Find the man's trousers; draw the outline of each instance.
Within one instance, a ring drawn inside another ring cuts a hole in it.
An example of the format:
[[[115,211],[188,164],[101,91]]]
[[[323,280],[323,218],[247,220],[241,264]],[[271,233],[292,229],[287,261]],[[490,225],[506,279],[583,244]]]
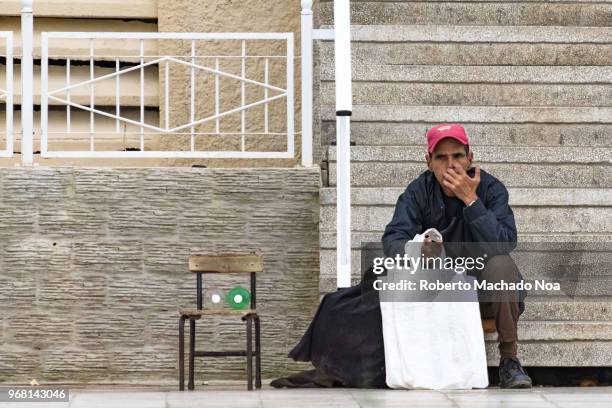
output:
[[[519,295],[518,291],[479,291],[480,309],[482,319],[494,319],[496,325],[498,336],[500,355],[501,358],[514,357],[517,355],[517,327],[519,316]],[[503,280],[506,283],[515,283],[520,281],[521,277],[518,269],[512,258],[508,255],[498,255],[489,259],[484,268],[479,273],[475,274],[479,281],[485,280],[490,283],[495,283]]]

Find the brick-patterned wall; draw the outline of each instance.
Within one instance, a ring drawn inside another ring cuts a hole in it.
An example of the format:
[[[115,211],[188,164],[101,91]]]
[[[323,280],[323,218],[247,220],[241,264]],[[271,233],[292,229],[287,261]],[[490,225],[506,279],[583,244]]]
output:
[[[265,269],[258,284],[258,308],[262,317],[263,375],[265,379],[304,368],[285,357],[305,330],[317,305],[319,264],[318,231],[320,175],[317,169],[65,168],[41,168],[0,168],[0,383],[20,383],[35,378],[40,382],[177,384],[178,308],[195,306],[195,276],[186,271],[188,254],[221,251],[257,251],[263,254]],[[244,324],[234,319],[220,319],[198,333],[198,348],[215,345],[219,348],[243,347]],[[197,380],[243,378],[244,363],[242,358],[211,359],[198,365]]]

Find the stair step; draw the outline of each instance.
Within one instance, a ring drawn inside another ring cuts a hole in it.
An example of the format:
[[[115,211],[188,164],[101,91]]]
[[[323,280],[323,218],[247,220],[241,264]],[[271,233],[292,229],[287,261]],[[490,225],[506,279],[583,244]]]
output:
[[[540,279],[562,283],[561,289],[568,292],[558,293],[544,292],[541,296],[563,296],[572,294],[582,296],[612,296],[612,272],[609,268],[612,253],[608,244],[603,251],[590,250],[586,249],[582,252],[566,252],[561,248],[571,249],[576,247],[574,243],[559,244],[558,251],[532,251],[528,249],[535,246],[528,243],[523,243],[511,254],[523,276],[527,279]],[[372,266],[371,260],[376,257],[384,257],[380,241],[375,243],[369,243],[380,247],[379,251],[368,250],[367,255],[358,249],[351,250],[351,273],[354,278],[358,279],[365,270]],[[320,253],[321,276],[336,277],[336,248],[322,249]],[[571,274],[561,267],[570,263],[574,265],[597,265],[588,269],[583,268]],[[594,250],[598,245],[593,245]],[[362,265],[362,261],[368,264]]]
[[[612,27],[574,27],[552,26],[510,26],[506,27],[491,25],[437,25],[425,28],[421,25],[352,25],[351,30],[351,38],[353,42],[374,42],[391,43],[414,42],[495,43],[536,43],[540,42],[553,43],[584,43],[607,44],[612,42]],[[331,24],[322,28],[332,28]]]
[[[596,251],[585,252],[580,255],[583,265],[595,263],[604,258],[604,263],[600,263],[600,268],[587,270],[583,268],[574,275],[568,275],[562,268],[563,263],[557,260],[558,257],[563,257],[565,253],[527,252],[516,250],[512,255],[525,279],[535,279],[560,283],[560,291],[543,290],[534,288],[530,292],[528,299],[557,300],[561,299],[566,302],[582,300],[593,301],[604,299],[607,303],[612,297],[612,272],[605,266],[609,264],[610,252],[601,253]],[[328,291],[336,285],[336,250],[333,248],[320,250],[320,291]],[[366,256],[359,250],[351,250],[352,285],[357,284],[361,279],[362,270],[370,266],[362,266],[362,256]],[[577,259],[565,257],[569,262],[578,263]],[[368,259],[374,256],[382,256],[382,251],[379,255],[368,253]],[[378,234],[379,239],[382,234]],[[554,266],[554,270],[550,269]]]
[[[353,98],[353,103],[357,105],[404,105],[481,106],[528,106],[543,107],[548,106],[571,107],[596,107],[609,105],[612,98],[612,85],[550,84],[459,84],[437,83],[381,82],[354,82],[352,86]],[[322,82],[320,92],[320,99],[329,103],[335,101],[335,82]]]
[[[612,321],[612,306],[609,301],[604,300],[589,302],[591,301],[581,302],[583,301],[567,302],[555,302],[535,301],[535,298],[527,301],[529,308],[526,308],[524,313],[520,318],[525,321],[540,321],[544,320],[551,321],[570,321],[574,320],[589,321],[604,321],[608,322]]]
[[[536,233],[540,232],[555,233],[604,233],[612,231],[612,207],[515,207],[514,212],[517,228],[522,233]],[[353,231],[378,231],[382,232],[393,216],[393,206],[356,206],[351,209],[351,226]],[[320,231],[336,230],[336,208],[331,206],[322,206],[320,213]]]
[[[527,367],[608,367],[612,365],[612,341],[608,340],[602,341],[521,341],[519,337],[519,357],[523,365]],[[496,342],[490,341],[486,343],[487,355],[487,362],[489,367],[497,367],[499,363],[499,355]]]
[[[519,147],[473,146],[475,163],[497,177],[509,187],[612,187],[612,166],[609,165],[612,159],[612,147],[577,147],[573,146],[551,147]],[[355,186],[405,186],[426,169],[424,146],[352,146],[351,151],[351,183]],[[336,185],[336,146],[329,146],[328,151],[328,159],[329,185]]]
[[[537,340],[538,341],[555,340],[559,341],[578,340],[612,340],[612,322],[608,321],[603,322],[593,321],[586,322],[578,321],[565,321],[561,322],[539,321],[519,321],[518,329],[519,331],[519,338],[523,341]],[[495,340],[497,336],[496,332],[485,335],[486,340]]]
[[[554,124],[510,123],[506,124],[488,123],[466,123],[464,126],[469,136],[472,145],[519,146],[612,146],[612,124]],[[426,131],[437,123],[429,122],[414,123],[380,122],[351,122],[351,138],[358,146],[369,145],[400,145],[425,146],[425,137]],[[322,123],[321,130],[322,144],[326,146],[336,139],[336,125],[335,120]]]
[[[559,206],[563,207],[578,206],[612,206],[612,189],[602,188],[549,188],[545,189],[537,188],[509,188],[509,202],[511,206],[544,207]],[[351,205],[356,206],[394,206],[400,194],[405,191],[405,187],[358,187],[351,189]],[[336,189],[328,187],[320,189],[320,201],[322,206],[336,206]]]
[[[592,164],[576,164],[554,163],[546,164],[524,163],[482,163],[477,155],[477,162],[484,169],[498,178],[509,188],[516,187],[560,188],[565,187],[612,187],[612,166]],[[420,162],[352,162],[351,167],[351,185],[356,186],[383,186],[387,187],[396,186],[405,188],[409,182],[427,169],[423,158]],[[329,176],[328,181],[331,186],[335,186],[337,176],[335,163],[330,163],[328,167]]]
[[[408,122],[429,121],[438,123],[445,122],[450,118],[459,123],[473,122],[482,123],[588,123],[612,124],[612,107],[532,107],[456,106],[417,106],[395,105],[353,105],[352,120],[356,122]],[[321,106],[321,119],[325,121],[335,120],[335,106],[326,104]]]
[[[484,163],[574,163],[578,164],[591,163],[612,163],[612,147],[541,147],[479,146],[472,146],[475,159]],[[360,162],[422,162],[424,158],[424,146],[352,146],[351,151],[351,161]],[[336,146],[328,146],[328,159],[331,163],[336,161]]]
[[[390,82],[431,83],[429,82],[455,84],[459,83],[498,84],[603,84],[609,85],[612,77],[612,67],[608,66],[488,66],[479,65],[473,66],[417,65],[386,65],[378,63],[369,65],[357,64],[352,66],[352,78],[354,82],[372,82],[381,81]],[[321,81],[335,81],[335,66],[333,60],[324,60],[321,66],[320,77]]]
[[[580,37],[570,32],[565,35],[559,32],[558,42],[549,40],[543,33],[524,38],[522,42],[514,42],[514,38],[504,33],[509,27],[480,27],[472,36],[478,39],[479,32],[484,31],[489,34],[482,38],[491,39],[484,42],[473,42],[468,38],[458,37],[454,43],[452,35],[448,41],[443,38],[434,39],[416,35],[408,41],[396,42],[393,38],[388,42],[369,41],[364,37],[355,38],[351,46],[352,65],[468,65],[472,66],[483,65],[525,66],[527,65],[562,66],[612,65],[612,44],[602,36],[602,31],[611,29],[593,28],[594,32],[586,37],[600,38],[598,42],[582,42]],[[334,50],[332,41],[320,41],[318,48],[321,61],[329,63],[334,62]],[[451,32],[455,28],[469,31],[472,27],[449,26]],[[429,32],[422,26],[414,26],[423,33]],[[518,27],[530,31],[530,27]],[[582,30],[588,32],[589,27]],[[381,26],[371,26],[376,28]]]
[[[531,232],[518,232],[518,242],[554,242],[558,243],[585,242],[591,243],[596,242],[612,242],[612,233],[608,232],[602,233],[585,232],[569,233]],[[382,229],[375,231],[352,231],[351,236],[351,245],[352,249],[360,249],[362,243],[369,242],[381,242],[384,225]],[[334,227],[333,229],[321,230],[319,233],[319,244],[321,249],[336,249],[336,231]]]
[[[525,2],[506,1],[487,2],[423,1],[367,1],[351,2],[351,20],[353,24],[366,25],[389,24],[393,25],[412,24],[436,25],[441,24],[466,25],[497,25],[501,26],[528,25],[546,26],[551,25],[574,26],[609,26],[612,15],[612,5],[607,2],[603,3],[594,1],[563,3],[553,1]],[[333,3],[326,1],[319,4],[318,15],[319,21],[323,24],[333,24]]]

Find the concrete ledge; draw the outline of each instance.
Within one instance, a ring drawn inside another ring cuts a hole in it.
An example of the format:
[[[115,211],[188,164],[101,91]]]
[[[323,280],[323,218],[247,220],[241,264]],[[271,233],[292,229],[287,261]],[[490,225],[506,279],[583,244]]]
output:
[[[41,54],[40,40],[40,33],[49,31],[84,32],[157,32],[158,26],[156,21],[128,20],[120,18],[113,20],[102,18],[98,19],[84,18],[37,18],[34,28],[33,58],[40,58]],[[128,56],[136,57],[123,57],[121,61],[128,61],[137,62],[139,53],[139,46],[138,41],[110,40],[110,39],[96,41],[95,46],[96,61],[106,60],[115,61],[117,55]],[[89,61],[90,48],[88,40],[65,40],[50,42],[49,54],[55,58],[71,56],[73,62],[78,60]],[[3,21],[3,29],[14,32],[14,55],[21,55],[21,42],[20,21],[19,17],[6,17]],[[145,55],[159,55],[158,42],[152,41],[145,45]],[[97,2],[91,1],[92,5]]]
[[[105,18],[136,19],[157,19],[157,0],[99,0],[95,1],[87,0],[72,0],[68,1],[48,0],[36,0],[33,5],[34,13],[36,17],[56,17],[79,18]],[[22,0],[0,0],[0,15],[5,16],[19,16],[22,5]]]

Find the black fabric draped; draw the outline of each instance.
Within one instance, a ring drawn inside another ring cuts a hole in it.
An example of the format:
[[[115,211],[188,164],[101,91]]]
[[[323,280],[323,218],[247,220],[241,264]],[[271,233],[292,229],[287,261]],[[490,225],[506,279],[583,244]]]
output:
[[[365,279],[358,285],[352,287],[339,289],[324,296],[314,317],[304,336],[288,355],[296,361],[311,361],[316,369],[273,381],[271,385],[279,387],[334,387],[386,388],[384,350],[381,315],[377,292],[371,289],[374,275],[370,269],[365,275]]]

